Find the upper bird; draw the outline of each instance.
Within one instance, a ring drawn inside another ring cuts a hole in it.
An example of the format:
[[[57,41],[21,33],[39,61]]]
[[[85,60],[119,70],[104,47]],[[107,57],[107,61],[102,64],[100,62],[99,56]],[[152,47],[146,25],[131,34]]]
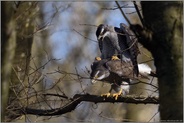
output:
[[[113,59],[117,59],[117,57],[123,61],[130,62],[132,63],[134,67],[133,74],[135,74],[137,77],[139,73],[139,71],[137,63],[137,57],[140,52],[138,48],[137,38],[136,37],[129,27],[122,23],[120,23],[120,28],[102,24],[99,25],[96,31],[97,41],[98,39],[99,46],[101,53],[101,58],[104,59],[112,58]]]

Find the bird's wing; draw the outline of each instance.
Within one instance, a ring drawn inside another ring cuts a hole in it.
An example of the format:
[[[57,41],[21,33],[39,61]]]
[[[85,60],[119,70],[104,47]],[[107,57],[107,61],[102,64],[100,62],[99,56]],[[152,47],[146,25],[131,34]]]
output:
[[[127,39],[127,43],[130,48],[134,50],[136,57],[139,53],[140,55],[140,52],[138,46],[138,42],[136,37],[132,30],[126,25],[122,23],[120,23],[120,28],[125,34]]]
[[[103,35],[103,39],[101,40],[99,40],[99,47],[101,51],[103,59],[104,58],[109,58],[113,56],[114,55],[116,55],[121,52],[118,41],[118,37],[116,32],[115,31],[113,26],[109,26],[107,25],[105,29],[106,31]]]
[[[126,49],[122,49],[124,50],[128,50],[129,52],[130,58],[134,66],[134,72],[136,75],[137,77],[139,73],[139,71],[137,63],[137,57],[140,52],[138,48],[138,44],[137,39],[134,34],[130,29],[129,27],[122,23],[121,22],[120,27],[121,32],[123,32],[125,34],[126,38],[125,42],[124,40],[125,44],[123,45],[126,45]],[[121,36],[122,35],[118,36],[121,37]]]
[[[132,66],[131,61],[129,62],[127,62],[119,60],[111,60],[107,62],[106,61],[106,65],[109,71],[113,73],[118,74],[118,76],[124,77],[127,78],[132,78],[133,76],[133,64]]]
[[[103,43],[100,39],[98,42],[100,51],[102,54],[103,47]]]
[[[108,27],[110,32],[109,35],[109,39],[110,39],[112,43],[112,47],[113,46],[116,51],[117,49],[117,53],[120,53],[121,51],[119,44],[118,37],[117,33],[115,29],[116,29],[116,27],[110,26]]]

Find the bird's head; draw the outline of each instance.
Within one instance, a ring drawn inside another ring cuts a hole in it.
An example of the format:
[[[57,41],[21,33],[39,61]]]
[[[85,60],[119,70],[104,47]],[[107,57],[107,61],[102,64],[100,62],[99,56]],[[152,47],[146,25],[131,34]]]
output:
[[[104,35],[108,30],[108,26],[103,24],[101,24],[97,27],[96,34],[98,40],[103,40],[104,36]]]
[[[96,61],[92,63],[94,64],[91,64],[91,69],[92,71],[90,75],[91,81],[92,83],[96,83],[96,81],[105,79],[106,78],[110,75],[110,73],[106,66],[106,61],[104,60],[100,60],[102,61]]]

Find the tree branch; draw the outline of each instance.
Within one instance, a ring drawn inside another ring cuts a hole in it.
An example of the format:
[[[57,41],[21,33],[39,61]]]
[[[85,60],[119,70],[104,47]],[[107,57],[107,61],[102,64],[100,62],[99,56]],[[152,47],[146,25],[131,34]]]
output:
[[[133,3],[135,7],[137,13],[144,28],[145,24],[140,12],[136,3],[136,1],[133,1]]]
[[[117,1],[115,1],[117,5],[123,16],[127,22],[130,26],[130,28],[135,34],[138,39],[139,44],[140,43],[146,48],[150,51],[152,50],[152,46],[154,45],[151,44],[152,36],[152,31],[147,29],[146,27],[142,27],[142,26],[137,24],[135,25],[131,24],[131,23],[127,17],[126,16],[122,9]],[[135,8],[137,12],[139,17],[140,17],[141,23],[142,21],[143,26],[145,26],[144,20],[142,18],[137,6],[136,7],[136,3],[134,1]]]
[[[151,30],[145,27],[140,26],[142,25],[136,24],[134,25],[130,25],[130,28],[135,34],[138,39],[139,44],[140,43],[146,48],[150,51],[152,51],[153,45],[152,40],[152,36],[153,34]]]
[[[126,16],[121,7],[117,1],[115,1],[118,7],[125,19],[130,26],[131,24],[131,23],[127,17]]]
[[[116,101],[114,97],[108,97],[86,94],[76,94],[75,96],[74,94],[73,100],[67,104],[60,108],[52,109],[48,110],[38,109],[34,109],[26,107],[22,109],[21,108],[21,113],[24,114],[30,114],[42,116],[48,116],[61,115],[70,112],[76,108],[80,103],[84,101],[88,102],[101,103],[120,103],[124,102],[125,103],[142,104],[159,104],[159,100],[158,97],[152,97],[138,96],[129,95],[125,96],[118,97],[118,98]]]
[[[100,9],[110,10],[114,10],[119,9],[119,8],[120,7],[108,8],[104,7]],[[128,6],[128,4],[121,6],[120,8],[134,8],[134,6]]]

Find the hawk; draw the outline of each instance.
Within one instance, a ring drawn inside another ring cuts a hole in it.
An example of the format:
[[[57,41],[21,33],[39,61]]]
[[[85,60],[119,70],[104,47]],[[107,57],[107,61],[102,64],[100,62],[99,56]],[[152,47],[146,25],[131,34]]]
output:
[[[97,81],[103,81],[111,84],[111,88],[107,94],[103,94],[103,95],[110,96],[112,89],[116,91],[118,93],[113,94],[113,98],[114,96],[117,101],[118,96],[122,94],[124,95],[129,93],[129,85],[131,81],[132,80],[136,80],[140,78],[144,78],[148,79],[148,75],[151,75],[152,71],[150,67],[145,64],[139,64],[139,72],[140,70],[138,77],[134,77],[132,73],[134,68],[131,62],[122,61],[117,59],[117,60],[102,59],[100,60],[96,60],[91,64],[91,68],[92,72],[91,72],[90,76],[92,80],[92,83],[94,83]]]
[[[101,58],[104,59],[112,58],[113,59],[120,59],[127,62],[131,61],[133,65],[133,71],[135,71],[131,74],[136,74],[134,75],[138,76],[139,72],[137,64],[137,57],[140,52],[139,51],[137,44],[137,39],[134,34],[130,29],[129,27],[122,23],[120,23],[120,28],[111,26],[109,25],[100,24],[97,29],[96,32],[97,39],[99,44],[99,48],[101,52]]]

